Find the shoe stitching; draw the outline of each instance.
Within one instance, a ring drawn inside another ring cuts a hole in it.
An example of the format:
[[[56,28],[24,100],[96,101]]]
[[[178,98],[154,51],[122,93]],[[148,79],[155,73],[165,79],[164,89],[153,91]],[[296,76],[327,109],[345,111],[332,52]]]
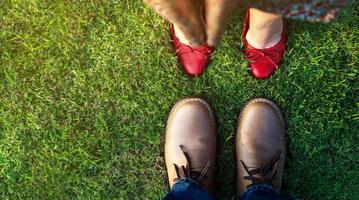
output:
[[[249,102],[243,109],[240,116],[240,122],[242,118],[245,111],[248,107],[250,105],[254,103],[261,102],[267,103],[268,104],[276,110],[277,114],[279,117],[281,121],[282,126],[285,127],[284,119],[282,117],[281,111],[279,109],[274,103],[266,99],[261,98],[255,99],[254,99]]]
[[[267,99],[261,98],[257,98],[252,100],[248,103],[247,104],[243,109],[241,112],[240,116],[239,121],[241,121],[244,113],[245,111],[248,107],[250,105],[254,103],[261,102],[267,103],[268,104],[276,110],[277,114],[279,117],[280,118],[282,127],[285,128],[285,123],[283,118],[282,117],[281,111],[279,110],[278,106],[277,106],[271,101]],[[281,140],[282,141],[284,139],[285,135],[283,134],[282,133]],[[239,126],[238,127],[239,129]]]
[[[213,127],[217,127],[215,125],[214,115],[213,112],[211,108],[207,102],[201,99],[197,98],[190,98],[188,99],[184,99],[176,103],[175,105],[172,109],[170,113],[170,117],[167,124],[170,124],[172,122],[173,116],[174,114],[181,105],[188,102],[196,102],[200,103],[205,106],[208,111],[210,114],[210,116]]]

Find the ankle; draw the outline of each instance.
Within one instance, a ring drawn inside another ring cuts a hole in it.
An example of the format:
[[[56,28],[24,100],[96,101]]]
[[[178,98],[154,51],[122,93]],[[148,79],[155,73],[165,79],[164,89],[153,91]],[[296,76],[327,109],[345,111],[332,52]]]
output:
[[[283,21],[280,17],[280,20],[273,21],[263,24],[259,24],[251,23],[246,35],[246,39],[250,45],[256,48],[264,49],[265,48],[269,48],[277,44],[280,40],[282,35],[283,27]]]
[[[174,28],[175,34],[179,41],[182,43],[192,47],[197,47],[204,43],[205,41],[205,36],[203,31],[199,31],[195,30],[187,31],[182,30],[182,29],[174,24]]]
[[[280,41],[281,37],[281,33],[270,34],[261,32],[255,31],[249,29],[246,35],[246,39],[247,41],[252,47],[260,49],[270,48],[274,46]]]
[[[221,40],[221,37],[213,37],[211,36],[216,34],[209,34],[209,32],[207,32],[207,38],[206,42],[208,46],[215,47],[217,47],[219,44]]]

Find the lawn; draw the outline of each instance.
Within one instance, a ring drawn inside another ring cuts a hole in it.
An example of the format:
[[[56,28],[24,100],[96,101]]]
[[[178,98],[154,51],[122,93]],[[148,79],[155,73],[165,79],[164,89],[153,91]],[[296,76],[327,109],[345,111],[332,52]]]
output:
[[[287,159],[283,192],[299,199],[359,199],[359,8],[359,2],[355,1],[331,24],[317,24],[287,20],[289,35],[288,50],[280,70],[268,80],[254,80],[247,71],[247,64],[243,57],[240,34],[243,22],[244,11],[236,13],[231,21],[221,44],[216,50],[213,60],[205,74],[199,78],[188,78],[179,68],[170,43],[168,24],[140,1],[115,0],[69,0],[0,0],[0,199],[160,199],[168,189],[163,153],[164,133],[167,115],[176,101],[186,96],[198,95],[210,101],[217,113],[219,126],[218,169],[218,196],[222,199],[233,199],[235,195],[235,180],[234,137],[236,117],[242,105],[252,97],[267,97],[278,103],[286,117],[289,153]]]

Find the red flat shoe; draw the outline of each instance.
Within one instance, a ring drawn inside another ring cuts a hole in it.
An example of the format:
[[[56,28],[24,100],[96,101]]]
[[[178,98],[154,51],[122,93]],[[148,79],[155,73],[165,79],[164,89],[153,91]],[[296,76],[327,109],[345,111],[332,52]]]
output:
[[[171,25],[171,31],[172,35],[173,45],[176,51],[176,55],[180,64],[187,75],[192,76],[199,76],[204,72],[208,65],[212,54],[214,50],[214,48],[209,46],[206,44],[202,44],[201,46],[194,48],[180,42],[178,38],[176,37],[173,25]]]
[[[286,42],[287,38],[284,24],[283,29],[280,41],[272,47],[263,49],[257,49],[250,45],[246,39],[246,35],[249,28],[250,13],[248,9],[246,14],[243,29],[242,35],[242,39],[244,44],[244,48],[245,58],[249,61],[249,65],[252,73],[255,78],[261,79],[265,79],[269,77],[278,69],[286,49]]]

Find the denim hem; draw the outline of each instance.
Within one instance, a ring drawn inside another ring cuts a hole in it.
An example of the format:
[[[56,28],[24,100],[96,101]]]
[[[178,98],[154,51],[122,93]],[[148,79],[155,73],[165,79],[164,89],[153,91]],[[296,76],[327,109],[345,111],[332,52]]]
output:
[[[279,191],[272,186],[267,184],[260,184],[249,187],[243,194],[242,192],[241,196],[237,199],[242,200],[248,200],[267,199],[279,199],[280,195]]]
[[[194,180],[190,178],[186,177],[179,180],[173,185],[171,190],[164,198],[164,200],[215,200],[216,198],[206,191],[204,187]]]
[[[190,182],[192,184],[197,185],[195,186],[199,187],[204,191],[206,191],[204,187],[200,184],[194,180],[188,177],[184,177],[175,182],[173,186],[178,183],[180,184],[182,182]]]
[[[268,184],[257,184],[259,185],[255,185],[248,188],[244,193],[251,193],[256,190],[261,190],[271,192],[275,192],[278,196],[280,193],[277,189],[272,186]]]

